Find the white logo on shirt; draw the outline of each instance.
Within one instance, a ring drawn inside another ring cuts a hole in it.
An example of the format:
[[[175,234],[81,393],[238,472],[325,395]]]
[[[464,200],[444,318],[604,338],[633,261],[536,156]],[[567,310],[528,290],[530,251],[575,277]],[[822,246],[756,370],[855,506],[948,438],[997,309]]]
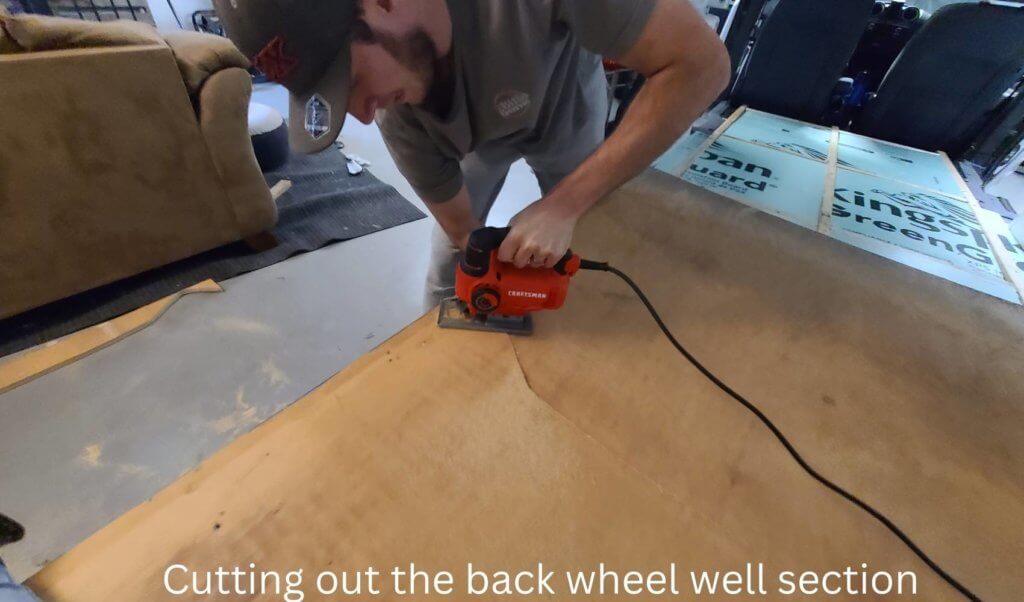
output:
[[[495,98],[494,102],[497,112],[504,118],[509,118],[517,115],[523,112],[530,105],[531,101],[529,94],[519,91],[505,91],[498,94]]]

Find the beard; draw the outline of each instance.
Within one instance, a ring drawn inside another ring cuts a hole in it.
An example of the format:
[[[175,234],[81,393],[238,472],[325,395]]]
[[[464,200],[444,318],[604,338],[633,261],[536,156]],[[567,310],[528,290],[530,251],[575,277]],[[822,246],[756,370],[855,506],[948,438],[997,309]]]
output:
[[[453,90],[452,72],[453,72],[451,51],[445,57],[440,56],[436,45],[431,37],[422,29],[418,29],[404,36],[390,36],[377,34],[376,38],[383,48],[401,64],[410,70],[422,85],[425,92],[424,99],[417,105],[425,110],[443,117],[450,109]]]

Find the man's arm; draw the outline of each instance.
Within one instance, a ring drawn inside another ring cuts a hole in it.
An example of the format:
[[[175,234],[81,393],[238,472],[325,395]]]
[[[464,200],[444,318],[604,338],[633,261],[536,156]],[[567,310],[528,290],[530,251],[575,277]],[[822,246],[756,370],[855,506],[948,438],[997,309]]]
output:
[[[482,225],[472,213],[470,198],[467,188],[463,185],[458,193],[452,199],[442,202],[430,202],[424,201],[428,208],[451,241],[461,249],[465,249],[470,234]]]
[[[464,249],[470,233],[481,225],[472,212],[470,198],[462,177],[459,161],[443,152],[439,148],[410,110],[400,107],[378,112],[376,120],[386,145],[399,170],[403,174],[453,243]]]
[[[521,267],[542,262],[551,268],[568,250],[577,219],[599,200],[644,170],[686,130],[726,87],[730,78],[730,61],[724,45],[687,0],[658,0],[649,21],[634,46],[620,57],[611,57],[648,78],[615,132],[586,160],[543,198],[520,212],[511,222],[512,230],[499,251],[499,259]]]

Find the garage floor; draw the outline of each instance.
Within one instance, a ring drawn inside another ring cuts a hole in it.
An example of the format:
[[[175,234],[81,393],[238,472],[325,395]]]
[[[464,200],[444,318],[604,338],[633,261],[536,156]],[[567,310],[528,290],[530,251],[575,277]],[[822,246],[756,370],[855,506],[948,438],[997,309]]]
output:
[[[4,558],[17,578],[25,578],[127,510],[139,504],[218,449],[270,417],[420,316],[431,218],[325,248],[222,283],[225,293],[186,296],[154,325],[116,345],[0,396],[0,510],[26,524],[27,540],[4,550]],[[369,159],[371,172],[422,208],[389,157],[376,127],[349,120],[344,131],[345,152]],[[490,221],[502,224],[522,206],[537,199],[540,192],[526,164],[515,164]],[[254,99],[285,111],[286,95],[278,86],[259,86]]]

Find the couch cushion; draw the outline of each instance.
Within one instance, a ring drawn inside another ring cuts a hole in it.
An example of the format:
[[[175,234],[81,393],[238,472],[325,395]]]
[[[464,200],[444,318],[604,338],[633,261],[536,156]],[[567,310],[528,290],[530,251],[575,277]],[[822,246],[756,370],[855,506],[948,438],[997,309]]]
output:
[[[209,76],[223,69],[234,67],[245,69],[249,67],[249,61],[228,38],[196,32],[177,31],[164,34],[164,38],[174,54],[183,78],[190,93],[195,95]]]
[[[91,22],[73,19],[24,14],[20,15],[12,15],[0,12],[0,24],[15,44],[28,51],[41,51],[71,48],[165,44],[153,26],[132,21]]]

